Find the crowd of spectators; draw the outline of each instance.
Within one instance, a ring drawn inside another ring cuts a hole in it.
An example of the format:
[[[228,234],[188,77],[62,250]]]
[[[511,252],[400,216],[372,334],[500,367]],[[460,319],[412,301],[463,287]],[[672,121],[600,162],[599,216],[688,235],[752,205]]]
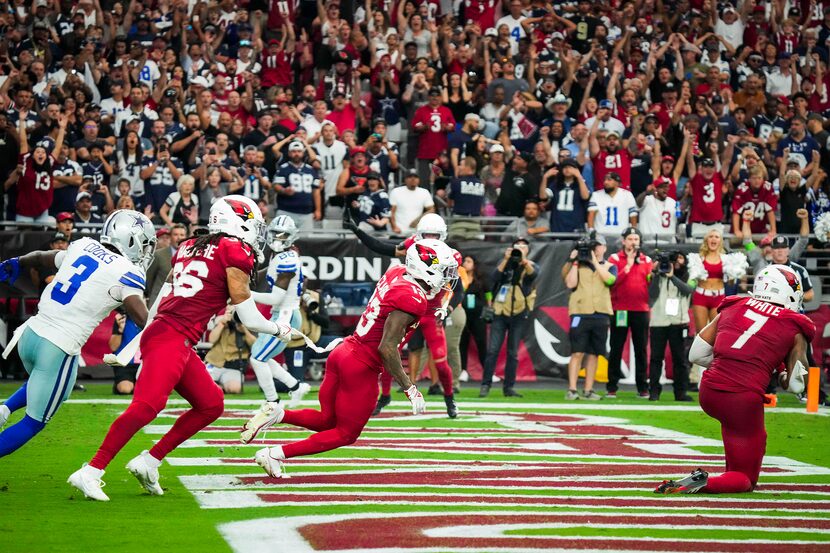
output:
[[[0,0],[0,177],[4,185],[2,218],[24,224],[58,226],[51,247],[62,247],[80,233],[89,233],[116,207],[142,210],[159,226],[160,246],[148,277],[149,300],[154,299],[178,242],[205,222],[212,201],[231,192],[255,199],[267,217],[290,215],[302,230],[338,228],[349,215],[362,231],[409,235],[424,212],[447,214],[451,239],[478,239],[492,217],[505,217],[506,242],[519,237],[527,247],[562,234],[594,230],[606,239],[666,244],[683,234],[706,245],[716,233],[721,243],[701,248],[700,263],[719,263],[724,239],[769,246],[777,234],[809,233],[821,215],[830,211],[830,75],[830,0],[783,0],[592,2],[585,0],[366,0],[212,1]],[[592,283],[620,300],[591,307],[627,330],[610,331],[616,344],[632,329],[639,368],[650,324],[640,316],[666,293],[685,295],[684,286],[623,293],[624,274],[611,275],[618,284]],[[493,305],[492,291],[471,271],[472,296],[462,343],[481,340],[480,311]],[[723,275],[700,274],[690,302],[697,323],[710,319],[708,303],[724,293]],[[624,270],[646,264],[638,248],[625,246],[610,263]],[[640,394],[653,392],[643,371],[636,378]],[[587,360],[596,353],[590,338],[581,344]],[[612,351],[610,373],[616,378],[618,360]],[[489,367],[487,347],[478,347],[482,362]],[[562,274],[572,282],[580,272]]]

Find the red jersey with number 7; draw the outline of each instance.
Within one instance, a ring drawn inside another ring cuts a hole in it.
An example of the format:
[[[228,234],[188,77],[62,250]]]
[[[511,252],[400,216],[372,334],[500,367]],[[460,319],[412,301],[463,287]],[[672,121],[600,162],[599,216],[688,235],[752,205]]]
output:
[[[226,269],[232,267],[239,269],[247,275],[251,274],[255,265],[255,256],[251,247],[237,238],[223,237],[215,244],[208,244],[202,252],[191,251],[194,239],[183,242],[171,260],[173,275],[173,292],[165,297],[160,303],[157,314],[151,325],[160,320],[173,327],[194,343],[199,342],[206,329],[207,324],[215,314],[225,309],[229,298]]]
[[[345,339],[360,350],[361,361],[370,366],[377,367],[377,371],[381,373],[383,366],[378,350],[382,337],[386,320],[393,311],[402,311],[412,315],[415,319],[408,329],[402,343],[408,339],[410,333],[416,329],[419,320],[427,310],[428,301],[424,289],[408,275],[403,265],[396,265],[389,268],[378,282],[365,310],[361,317],[353,334]]]
[[[723,218],[723,207],[722,203],[723,193],[723,179],[721,173],[715,172],[710,180],[706,180],[699,171],[695,176],[688,184],[692,192],[692,201],[689,222],[707,223],[716,222],[721,222]]]
[[[412,127],[417,129],[422,126],[426,128],[425,132],[420,133],[417,154],[418,159],[432,160],[448,149],[448,135],[447,126],[456,124],[451,111],[445,106],[441,105],[433,109],[428,104],[419,108],[415,113],[411,122]]]
[[[793,347],[796,334],[803,334],[809,343],[814,338],[816,331],[814,323],[806,316],[785,308],[751,298],[734,296],[723,299],[718,309],[720,314],[714,346],[714,360],[704,373],[703,380],[714,389],[733,392],[757,392],[760,396],[764,394],[772,376],[780,367]]]

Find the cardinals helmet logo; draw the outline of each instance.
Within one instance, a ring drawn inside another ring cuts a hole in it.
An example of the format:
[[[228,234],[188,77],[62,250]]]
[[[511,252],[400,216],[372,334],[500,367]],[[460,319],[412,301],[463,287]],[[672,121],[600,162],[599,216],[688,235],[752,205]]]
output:
[[[799,279],[794,272],[788,271],[778,270],[785,278],[788,284],[793,291],[799,291],[801,288],[801,284]]]
[[[438,254],[431,248],[427,247],[420,244],[416,244],[416,250],[418,254],[421,261],[428,265],[434,265],[439,263]]]
[[[243,220],[247,220],[254,219],[254,214],[246,203],[242,202],[238,200],[230,199],[224,200],[231,206],[235,214]]]

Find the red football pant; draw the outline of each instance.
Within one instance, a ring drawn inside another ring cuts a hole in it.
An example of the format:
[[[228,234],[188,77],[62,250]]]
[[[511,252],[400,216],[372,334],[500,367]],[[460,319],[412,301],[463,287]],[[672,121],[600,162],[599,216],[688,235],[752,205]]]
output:
[[[453,380],[452,369],[447,361],[447,346],[444,328],[431,311],[420,319],[419,326],[423,334],[425,342],[435,364],[445,396],[453,395]],[[381,395],[390,395],[392,378],[391,374],[384,370],[381,375]]]
[[[360,359],[358,351],[347,341],[333,349],[326,362],[325,375],[319,391],[320,410],[286,410],[281,422],[302,427],[317,432],[306,439],[283,446],[282,450],[286,459],[299,456],[312,455],[352,444],[357,440],[376,406],[378,390],[378,368],[367,365]]]
[[[748,392],[727,392],[713,389],[707,385],[705,378],[700,385],[700,405],[707,414],[721,422],[726,462],[726,472],[719,476],[710,476],[707,485],[702,491],[710,493],[741,493],[751,491],[757,483],[765,450],[767,436],[764,425],[763,398],[756,393]]]
[[[104,469],[137,431],[155,419],[160,411],[164,409],[170,394],[174,389],[191,404],[192,408],[179,417],[171,429],[149,452],[155,458],[161,460],[173,449],[221,416],[224,406],[223,392],[214,382],[202,361],[186,342],[181,333],[159,320],[151,324],[142,335],[141,342],[143,366],[135,387],[133,399],[128,409],[113,422],[101,446],[89,464],[95,468]]]

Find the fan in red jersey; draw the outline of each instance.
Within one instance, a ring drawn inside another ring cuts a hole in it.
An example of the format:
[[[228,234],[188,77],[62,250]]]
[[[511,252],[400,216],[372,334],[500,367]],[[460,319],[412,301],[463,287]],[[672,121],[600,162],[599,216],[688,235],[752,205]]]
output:
[[[764,426],[764,394],[773,373],[785,368],[778,376],[781,387],[796,394],[804,390],[807,345],[817,333],[813,322],[800,312],[803,296],[800,276],[787,265],[770,265],[756,275],[751,298],[728,297],[720,304],[718,316],[696,336],[690,352],[690,361],[710,368],[704,372],[700,385],[700,405],[706,413],[721,423],[727,471],[717,477],[699,469],[680,481],[664,481],[655,489],[655,493],[742,493],[752,491],[757,483],[766,446],[766,432]]]
[[[250,331],[274,335],[287,342],[292,334],[290,326],[264,319],[251,296],[249,283],[257,261],[263,261],[264,220],[257,204],[245,196],[233,195],[217,200],[210,209],[208,234],[183,242],[172,258],[172,269],[149,315],[146,330],[140,335],[143,366],[135,386],[134,396],[129,408],[112,424],[104,441],[92,460],[70,476],[69,482],[90,498],[103,501],[110,500],[101,489],[104,469],[135,433],[157,417],[174,389],[191,404],[192,408],[179,417],[171,429],[149,451],[144,451],[128,463],[127,468],[151,495],[164,495],[158,481],[158,470],[163,458],[175,448],[218,418],[224,410],[223,392],[215,383],[193,348],[205,332],[208,321],[231,301],[240,320]]]
[[[399,349],[427,309],[427,302],[440,292],[456,272],[458,265],[451,248],[439,240],[423,240],[408,248],[405,265],[391,266],[379,281],[354,332],[332,351],[326,362],[325,375],[319,391],[320,410],[283,410],[280,404],[268,403],[244,425],[241,437],[243,443],[250,443],[258,433],[276,423],[286,423],[316,431],[309,438],[282,446],[260,449],[254,459],[271,477],[280,477],[283,472],[283,461],[293,457],[317,454],[354,443],[360,435],[375,407],[378,390],[378,376],[385,368],[405,391],[412,405],[413,414],[425,413],[426,405],[423,396],[411,382],[402,366]]]

